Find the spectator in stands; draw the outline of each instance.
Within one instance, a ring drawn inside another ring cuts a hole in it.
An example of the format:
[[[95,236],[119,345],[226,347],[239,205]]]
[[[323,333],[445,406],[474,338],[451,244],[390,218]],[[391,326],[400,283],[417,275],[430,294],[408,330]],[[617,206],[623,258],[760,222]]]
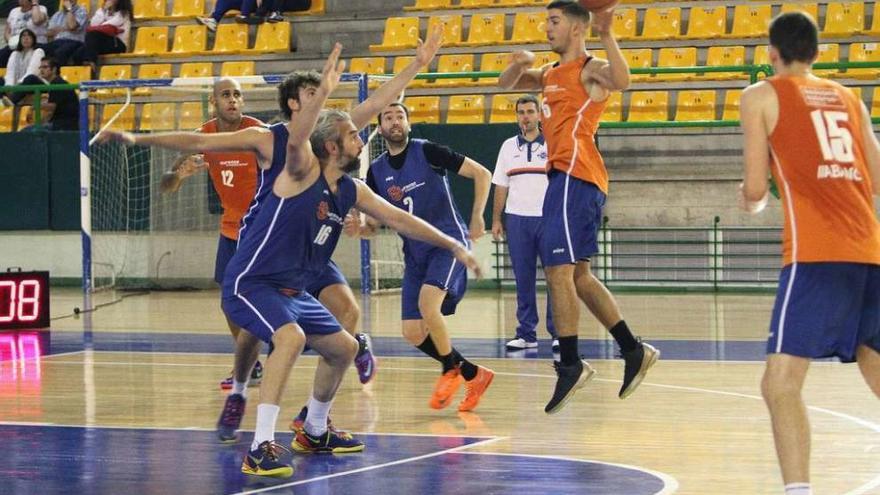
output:
[[[39,74],[39,66],[40,62],[45,55],[42,49],[36,47],[36,36],[34,32],[29,29],[25,28],[18,37],[18,45],[9,58],[5,78],[0,78],[0,82],[4,86],[10,86],[22,84],[28,84],[25,80],[29,75],[36,76]],[[3,96],[4,104],[12,104],[17,103],[28,94],[20,91]]]
[[[66,130],[74,131],[78,129],[79,111],[79,102],[74,90],[59,90],[41,94],[41,125],[32,127],[29,129]],[[30,75],[25,78],[24,84],[69,84],[59,74],[59,64],[53,57],[44,57],[39,66],[39,76]]]
[[[102,6],[96,10],[91,19],[90,25],[86,29],[84,45],[74,54],[73,59],[77,65],[89,65],[92,69],[92,75],[96,76],[96,66],[99,55],[117,53],[123,53],[127,51],[131,29],[132,13],[132,5],[131,0],[104,0]]]
[[[85,8],[77,4],[77,0],[62,0],[62,8],[49,19],[48,36],[51,40],[44,48],[46,53],[58,61],[62,65],[68,65],[73,56],[80,48],[84,46],[86,25],[88,20],[88,13]]]
[[[235,21],[239,23],[254,24],[261,24],[265,19],[256,13],[264,8],[264,5],[273,0],[218,0],[210,17],[197,17],[196,21],[201,24],[205,25],[210,31],[215,32],[220,21],[225,14],[232,10],[237,10],[241,13],[235,17]]]
[[[291,12],[306,11],[310,9],[312,4],[311,0],[265,0],[264,4],[268,8],[265,10],[271,13],[266,18],[266,22],[280,22],[284,21],[283,12]]]
[[[39,5],[39,0],[18,0],[19,6],[13,9],[8,15],[4,36],[8,45],[0,50],[0,66],[6,66],[12,53],[20,43],[18,37],[24,29],[28,29],[35,34],[37,44],[41,45],[47,42],[46,34],[48,17],[46,7]]]

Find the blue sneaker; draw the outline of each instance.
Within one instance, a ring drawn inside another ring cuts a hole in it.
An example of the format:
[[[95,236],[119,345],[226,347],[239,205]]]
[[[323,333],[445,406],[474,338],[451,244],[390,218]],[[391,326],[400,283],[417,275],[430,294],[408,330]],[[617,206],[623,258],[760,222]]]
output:
[[[227,398],[222,412],[217,424],[217,433],[219,438],[222,443],[233,443],[237,442],[239,438],[236,431],[240,426],[243,415],[245,410],[246,400],[241,394],[230,394]]]
[[[361,333],[356,335],[359,345],[359,350],[355,359],[355,363],[358,373],[361,384],[368,384],[375,376],[377,368],[377,362],[371,350],[372,343],[369,336]]]
[[[245,457],[242,464],[241,472],[249,475],[285,478],[292,476],[293,472],[293,466],[280,462],[278,458],[280,451],[289,452],[287,449],[274,441],[263,441],[257,448],[248,452]]]
[[[355,439],[349,434],[343,435],[329,428],[326,432],[318,437],[313,437],[303,429],[298,430],[291,446],[294,451],[300,453],[353,453],[363,451],[365,447],[363,443]]]

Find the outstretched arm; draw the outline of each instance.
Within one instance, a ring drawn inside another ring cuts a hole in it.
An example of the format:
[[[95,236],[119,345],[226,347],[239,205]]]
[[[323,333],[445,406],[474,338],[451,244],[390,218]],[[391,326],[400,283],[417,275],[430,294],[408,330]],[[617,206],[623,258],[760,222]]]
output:
[[[470,224],[469,228],[471,240],[478,240],[485,232],[485,222],[483,216],[491,185],[492,174],[481,164],[471,159],[466,157],[459,170],[458,175],[474,180],[474,198]]]
[[[155,146],[189,153],[235,151],[252,151],[257,153],[260,158],[271,157],[272,142],[273,138],[270,130],[262,127],[250,127],[245,129],[229,133],[172,132],[168,133],[144,134],[137,134],[107,129],[98,136],[97,142],[102,143],[110,141],[117,141],[129,146],[137,145],[146,146]],[[270,152],[266,154],[267,145]]]
[[[622,91],[630,87],[630,76],[629,67],[612,32],[613,13],[614,9],[593,13],[593,29],[598,36],[607,54],[607,61],[594,60],[585,68],[584,79],[596,81],[604,88],[611,91]]]

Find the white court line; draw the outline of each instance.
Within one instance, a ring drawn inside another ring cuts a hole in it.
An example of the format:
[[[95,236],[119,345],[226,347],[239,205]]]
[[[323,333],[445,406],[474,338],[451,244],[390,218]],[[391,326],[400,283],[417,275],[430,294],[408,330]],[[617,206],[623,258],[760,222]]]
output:
[[[280,484],[255,490],[239,492],[235,495],[246,495],[277,490],[283,488],[290,487],[343,476],[350,475],[417,461],[452,453],[458,452],[480,446],[484,446],[489,444],[508,439],[508,437],[495,437],[489,439],[474,443],[418,456],[410,457],[394,461],[331,474],[288,483]]]
[[[653,495],[669,495],[675,493],[679,488],[679,482],[673,477],[665,473],[637,466],[586,459],[582,459],[560,456],[508,453],[478,452],[460,452],[467,455],[503,456],[516,457],[525,457],[543,459],[559,460],[586,463],[598,464],[628,469],[647,473],[660,479],[664,484],[664,488]]]

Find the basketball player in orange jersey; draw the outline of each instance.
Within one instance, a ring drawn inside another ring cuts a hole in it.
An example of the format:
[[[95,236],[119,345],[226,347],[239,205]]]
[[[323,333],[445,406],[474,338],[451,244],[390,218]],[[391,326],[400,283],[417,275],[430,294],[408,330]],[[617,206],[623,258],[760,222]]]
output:
[[[837,83],[815,77],[810,69],[818,54],[818,29],[813,19],[801,12],[780,15],[769,25],[770,59],[776,75],[747,88],[741,96],[741,118],[744,135],[744,180],[740,187],[740,206],[755,214],[767,203],[769,173],[779,186],[784,215],[783,262],[767,347],[768,356],[761,391],[770,412],[776,448],[787,495],[810,495],[810,427],[801,391],[811,359],[835,356],[844,362],[857,361],[868,386],[880,398],[880,226],[875,215],[873,196],[880,194],[880,145],[875,137],[867,109],[852,91]]]
[[[256,155],[249,151],[236,152],[209,152],[202,154],[182,156],[170,171],[164,174],[160,183],[160,192],[177,192],[185,179],[207,168],[215,190],[219,197],[223,210],[221,219],[220,234],[215,264],[214,279],[218,284],[222,283],[226,266],[236,249],[241,221],[254,197],[258,180],[258,164]],[[256,126],[266,126],[262,121],[243,114],[244,100],[240,84],[233,79],[225,77],[215,81],[210,99],[216,117],[203,124],[198,131],[204,133],[231,132]],[[262,376],[262,365],[258,360],[251,372],[249,385],[258,385]],[[226,318],[234,343],[238,338],[240,328],[230,320]],[[233,389],[233,378],[231,374],[219,384],[223,390]],[[259,354],[259,347],[254,351]]]
[[[545,234],[541,253],[549,288],[552,309],[559,338],[561,362],[554,363],[558,377],[553,396],[544,409],[547,414],[557,413],[596,372],[578,356],[579,298],[609,331],[620,347],[625,364],[624,377],[619,393],[621,400],[632,394],[659,356],[659,351],[634,336],[623,319],[615,299],[604,285],[592,275],[589,258],[598,252],[597,237],[608,187],[608,175],[595,143],[595,134],[610,91],[623,90],[629,86],[629,69],[611,30],[613,8],[591,14],[575,1],[556,0],[549,3],[546,33],[552,50],[561,56],[560,62],[537,69],[531,68],[536,57],[529,51],[520,51],[512,54],[512,63],[500,76],[499,85],[505,89],[543,90],[542,120],[548,152],[547,166],[549,181],[543,208]],[[591,23],[592,14],[593,27],[608,55],[608,60],[597,59],[587,52],[583,41]]]

